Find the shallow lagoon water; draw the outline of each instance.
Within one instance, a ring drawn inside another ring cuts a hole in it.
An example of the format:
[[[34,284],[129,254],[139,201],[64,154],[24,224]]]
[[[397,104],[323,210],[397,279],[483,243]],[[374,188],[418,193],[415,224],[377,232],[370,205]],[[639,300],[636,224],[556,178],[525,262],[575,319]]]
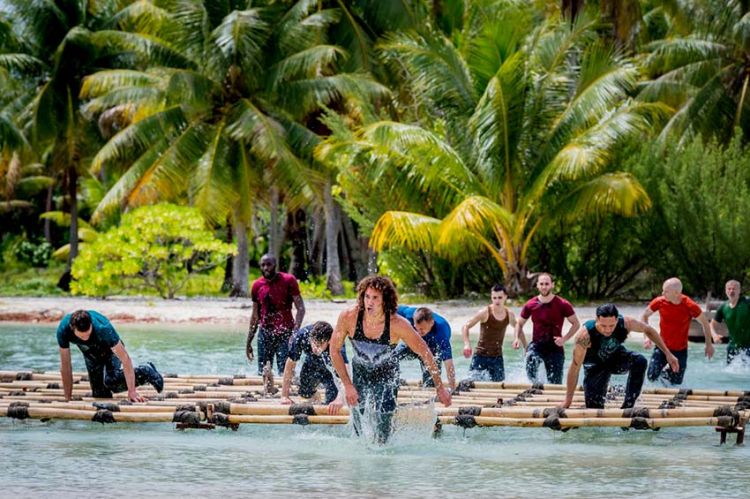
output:
[[[349,427],[242,425],[237,433],[226,429],[177,431],[172,424],[101,424],[73,421],[18,421],[0,417],[0,497],[60,496],[96,497],[209,495],[227,497],[268,496],[432,497],[460,495],[522,497],[565,496],[590,497],[640,496],[697,497],[746,497],[750,471],[750,448],[732,445],[718,446],[719,437],[711,427],[654,431],[624,431],[612,428],[580,429],[562,433],[544,429],[476,428],[469,430],[446,426],[441,438],[433,440],[428,423],[400,428],[386,447],[376,447],[351,436]],[[255,374],[255,368],[243,360],[244,331],[188,327],[120,326],[119,330],[135,363],[151,360],[163,371],[186,373]],[[53,326],[0,325],[0,370],[60,368]],[[750,367],[724,365],[726,346],[717,346],[717,357],[710,363],[703,358],[703,345],[692,343],[685,387],[750,389]],[[505,351],[507,380],[525,382],[520,353],[507,346]],[[461,356],[460,336],[453,334],[459,380],[467,374],[468,361]],[[405,363],[401,376],[415,380],[419,373],[417,361]],[[74,370],[84,370],[81,354],[73,349]],[[613,377],[614,383],[624,383],[624,377]]]

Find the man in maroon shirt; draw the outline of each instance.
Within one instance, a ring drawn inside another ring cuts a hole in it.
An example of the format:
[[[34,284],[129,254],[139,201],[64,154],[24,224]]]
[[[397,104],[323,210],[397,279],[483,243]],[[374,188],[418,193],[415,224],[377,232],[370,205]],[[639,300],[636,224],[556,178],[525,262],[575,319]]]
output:
[[[291,334],[301,326],[305,312],[304,303],[300,294],[298,282],[294,276],[276,270],[276,258],[266,253],[260,260],[261,277],[252,284],[251,295],[253,305],[246,345],[246,355],[249,362],[253,360],[253,349],[251,343],[258,330],[258,373],[263,375],[265,366],[272,383],[273,360],[275,356],[279,375],[283,373],[288,351],[288,342]],[[296,316],[292,318],[292,303],[296,309]]]
[[[564,364],[564,342],[575,334],[580,327],[580,323],[571,304],[566,300],[553,293],[554,283],[550,274],[541,272],[537,280],[537,287],[539,295],[531,299],[524,305],[516,322],[513,347],[517,349],[521,344],[526,350],[526,369],[528,378],[534,383],[539,383],[538,370],[540,363],[544,363],[548,382],[554,384],[561,384]],[[526,338],[523,329],[524,324],[531,317],[533,324],[533,333],[532,342],[527,346]],[[567,334],[562,337],[562,327],[566,319],[571,325]]]

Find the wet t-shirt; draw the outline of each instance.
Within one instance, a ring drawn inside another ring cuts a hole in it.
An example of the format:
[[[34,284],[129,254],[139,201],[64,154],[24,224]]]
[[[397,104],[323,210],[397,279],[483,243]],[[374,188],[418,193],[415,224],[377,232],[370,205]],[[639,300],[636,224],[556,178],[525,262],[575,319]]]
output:
[[[573,307],[567,300],[555,295],[551,301],[547,303],[541,302],[537,296],[529,300],[523,307],[519,315],[525,319],[531,318],[533,325],[533,342],[554,345],[554,338],[562,336],[562,329],[565,319],[575,314]]]

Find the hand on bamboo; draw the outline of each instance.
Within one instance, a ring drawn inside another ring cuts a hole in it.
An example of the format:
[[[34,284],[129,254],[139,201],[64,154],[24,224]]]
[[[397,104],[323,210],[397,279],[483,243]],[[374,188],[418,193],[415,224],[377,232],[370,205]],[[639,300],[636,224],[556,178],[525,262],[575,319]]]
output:
[[[713,357],[714,353],[714,347],[712,343],[713,342],[706,342],[705,349],[705,355],[709,360]]]
[[[357,405],[358,401],[358,393],[356,389],[353,384],[350,383],[344,386],[346,402],[349,407],[353,407]]]
[[[566,393],[566,396],[562,403],[559,406],[560,408],[565,409],[569,408],[572,403],[573,396],[568,396]]]
[[[337,415],[340,411],[343,406],[343,398],[341,392],[328,406],[328,415]]]
[[[450,392],[443,386],[436,389],[438,399],[445,407],[449,407],[452,403],[451,396]]]
[[[291,405],[294,403],[290,397],[286,396],[285,397],[281,397],[280,402],[281,404],[286,405]]]
[[[128,397],[131,402],[145,402],[147,398],[145,398],[139,394],[137,390],[133,389],[128,391]]]
[[[469,344],[465,344],[463,350],[463,354],[465,358],[470,358],[472,354],[472,349],[470,345]]]
[[[643,344],[644,348],[648,350],[652,348],[653,347],[653,343],[652,340],[646,337],[644,337],[644,341]]]

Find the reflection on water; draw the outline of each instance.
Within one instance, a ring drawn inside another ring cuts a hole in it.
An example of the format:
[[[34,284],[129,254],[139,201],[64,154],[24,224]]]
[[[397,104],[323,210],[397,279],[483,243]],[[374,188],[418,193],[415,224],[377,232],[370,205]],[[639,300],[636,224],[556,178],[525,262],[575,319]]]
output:
[[[432,417],[429,407],[415,405],[397,416],[396,431],[387,446],[375,446],[352,436],[350,427],[241,426],[239,430],[178,431],[170,424],[104,425],[70,421],[42,422],[0,419],[0,497],[49,495],[86,497],[147,495],[168,496],[207,494],[234,497],[265,495],[311,497],[347,495],[357,497],[456,495],[528,497],[553,496],[609,497],[621,496],[744,497],[750,465],[750,451],[747,447],[718,446],[718,436],[711,427],[654,431],[584,428],[562,433],[539,429],[479,428],[464,430],[446,425],[440,438],[432,439]],[[254,373],[243,357],[244,332],[123,328],[122,335],[135,362],[153,360],[162,370],[183,373]],[[0,326],[0,369],[36,368],[55,370],[59,367],[53,327]],[[692,345],[685,385],[696,387],[749,389],[750,367],[725,365],[726,346],[718,346],[716,360],[709,362],[702,358],[702,345]],[[506,366],[509,380],[525,381],[519,352],[506,348]],[[403,363],[402,376],[415,379],[420,375],[417,361]],[[459,379],[468,371],[468,359],[455,358]],[[73,351],[74,369],[84,370],[80,354]],[[453,351],[461,353],[459,337]],[[624,384],[624,377],[614,377],[615,382]]]

